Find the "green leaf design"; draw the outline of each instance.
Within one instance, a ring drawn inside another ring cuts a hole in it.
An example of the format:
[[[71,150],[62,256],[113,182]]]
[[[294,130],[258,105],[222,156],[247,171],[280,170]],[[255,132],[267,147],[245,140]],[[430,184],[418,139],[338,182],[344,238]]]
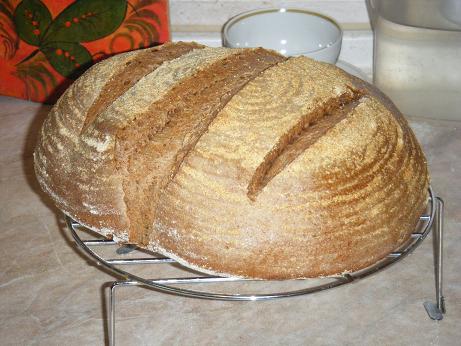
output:
[[[29,44],[36,46],[39,46],[45,33],[51,22],[51,15],[46,6],[39,0],[23,0],[16,8],[14,15],[14,23],[18,34],[20,38]]]
[[[115,31],[124,20],[127,8],[127,0],[80,0],[71,4],[58,15],[48,29],[44,38],[44,42],[48,43],[53,42],[87,42],[96,40],[108,35]]]
[[[66,42],[52,42],[41,48],[40,49],[45,55],[49,62],[57,72],[68,78],[75,78],[92,63],[92,58],[87,49],[78,43]]]
[[[48,63],[44,55],[40,53],[41,54],[37,54],[26,63],[20,64],[14,74],[24,82],[26,89],[27,96],[32,99],[40,97],[40,93],[47,95],[57,86],[57,82],[52,72],[48,68]],[[41,86],[40,90],[37,87],[37,81]]]

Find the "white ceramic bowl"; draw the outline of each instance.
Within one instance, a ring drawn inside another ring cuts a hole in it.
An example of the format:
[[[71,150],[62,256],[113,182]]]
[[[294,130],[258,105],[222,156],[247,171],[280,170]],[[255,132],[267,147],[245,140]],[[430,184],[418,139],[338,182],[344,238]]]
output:
[[[342,38],[342,31],[339,25],[332,19],[321,14],[299,9],[283,8],[279,9],[263,9],[246,12],[235,16],[225,23],[222,32],[224,46],[233,48],[254,47],[262,47],[275,50],[286,56],[306,55],[314,59],[334,64],[339,56]]]

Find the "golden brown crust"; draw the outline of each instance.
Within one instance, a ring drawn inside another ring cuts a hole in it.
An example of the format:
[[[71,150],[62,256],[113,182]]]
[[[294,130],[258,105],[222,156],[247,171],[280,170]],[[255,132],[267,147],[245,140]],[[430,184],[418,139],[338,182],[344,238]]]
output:
[[[218,113],[238,90],[264,70],[284,60],[283,56],[261,49],[241,51],[218,60],[204,69],[182,80],[160,99],[149,107],[148,111],[140,115],[117,134],[117,140],[120,144],[115,158],[120,164],[120,170],[125,172],[123,186],[130,225],[129,242],[147,245],[155,215],[159,193],[173,179],[184,158],[195,145]],[[141,156],[149,159],[139,160]]]
[[[265,156],[263,161],[256,169],[252,177],[248,186],[248,197],[254,201],[256,197],[275,175],[279,173],[289,164],[293,161],[313,144],[331,128],[340,121],[345,118],[350,111],[358,104],[358,100],[363,96],[363,91],[349,89],[344,93],[321,103],[307,114],[301,116],[297,123],[279,138],[274,146]]]
[[[276,54],[262,50],[204,49],[194,50],[161,64],[111,101],[106,101],[84,131],[80,132],[90,108],[113,75],[110,70],[125,63],[130,57],[118,57],[96,66],[73,85],[52,111],[45,125],[35,155],[37,176],[40,182],[65,212],[99,232],[127,240],[129,235],[141,246],[169,255],[185,264],[208,272],[234,276],[273,279],[313,277],[360,269],[379,260],[404,242],[415,226],[427,200],[428,176],[425,158],[408,124],[391,102],[373,87],[327,64],[319,63],[303,57],[285,60]],[[80,167],[73,181],[59,171],[71,163]]]
[[[125,62],[124,66],[118,71],[106,82],[98,96],[98,97],[87,112],[86,118],[83,127],[83,131],[87,128],[89,124],[93,122],[97,115],[115,100],[122,95],[142,78],[153,71],[166,61],[172,60],[194,49],[204,48],[204,46],[194,43],[189,43],[179,42],[175,44],[169,43],[140,51],[131,59]]]

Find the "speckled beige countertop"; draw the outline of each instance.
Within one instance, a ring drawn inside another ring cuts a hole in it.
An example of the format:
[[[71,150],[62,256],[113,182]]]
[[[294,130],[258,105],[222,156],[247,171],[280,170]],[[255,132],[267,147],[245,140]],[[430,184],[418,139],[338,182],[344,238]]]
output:
[[[120,288],[117,294],[117,328],[116,333],[118,344],[131,345],[461,345],[461,122],[413,120],[411,124],[422,144],[429,161],[433,188],[446,201],[445,266],[444,294],[446,298],[447,312],[443,321],[436,322],[429,319],[422,305],[425,300],[434,300],[434,282],[431,238],[426,239],[414,253],[400,262],[380,273],[350,285],[312,295],[266,302],[234,302],[208,301],[172,296],[140,288]],[[86,261],[73,244],[59,214],[39,189],[32,170],[32,152],[39,127],[50,107],[46,106],[0,96],[0,185],[1,191],[0,226],[0,345],[102,345],[107,340],[105,302],[102,298],[107,291],[107,282],[115,279]],[[159,269],[159,274],[168,273],[168,269]],[[151,268],[152,277],[158,276]]]

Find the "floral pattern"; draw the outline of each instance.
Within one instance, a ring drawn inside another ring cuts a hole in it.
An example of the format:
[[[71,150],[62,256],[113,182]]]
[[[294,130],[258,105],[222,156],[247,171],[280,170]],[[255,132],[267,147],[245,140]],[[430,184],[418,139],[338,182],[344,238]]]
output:
[[[36,101],[53,102],[72,81],[94,62],[119,52],[151,46],[165,42],[168,38],[167,1],[163,0],[47,0],[28,0],[18,1],[0,0],[0,94],[25,98]]]

